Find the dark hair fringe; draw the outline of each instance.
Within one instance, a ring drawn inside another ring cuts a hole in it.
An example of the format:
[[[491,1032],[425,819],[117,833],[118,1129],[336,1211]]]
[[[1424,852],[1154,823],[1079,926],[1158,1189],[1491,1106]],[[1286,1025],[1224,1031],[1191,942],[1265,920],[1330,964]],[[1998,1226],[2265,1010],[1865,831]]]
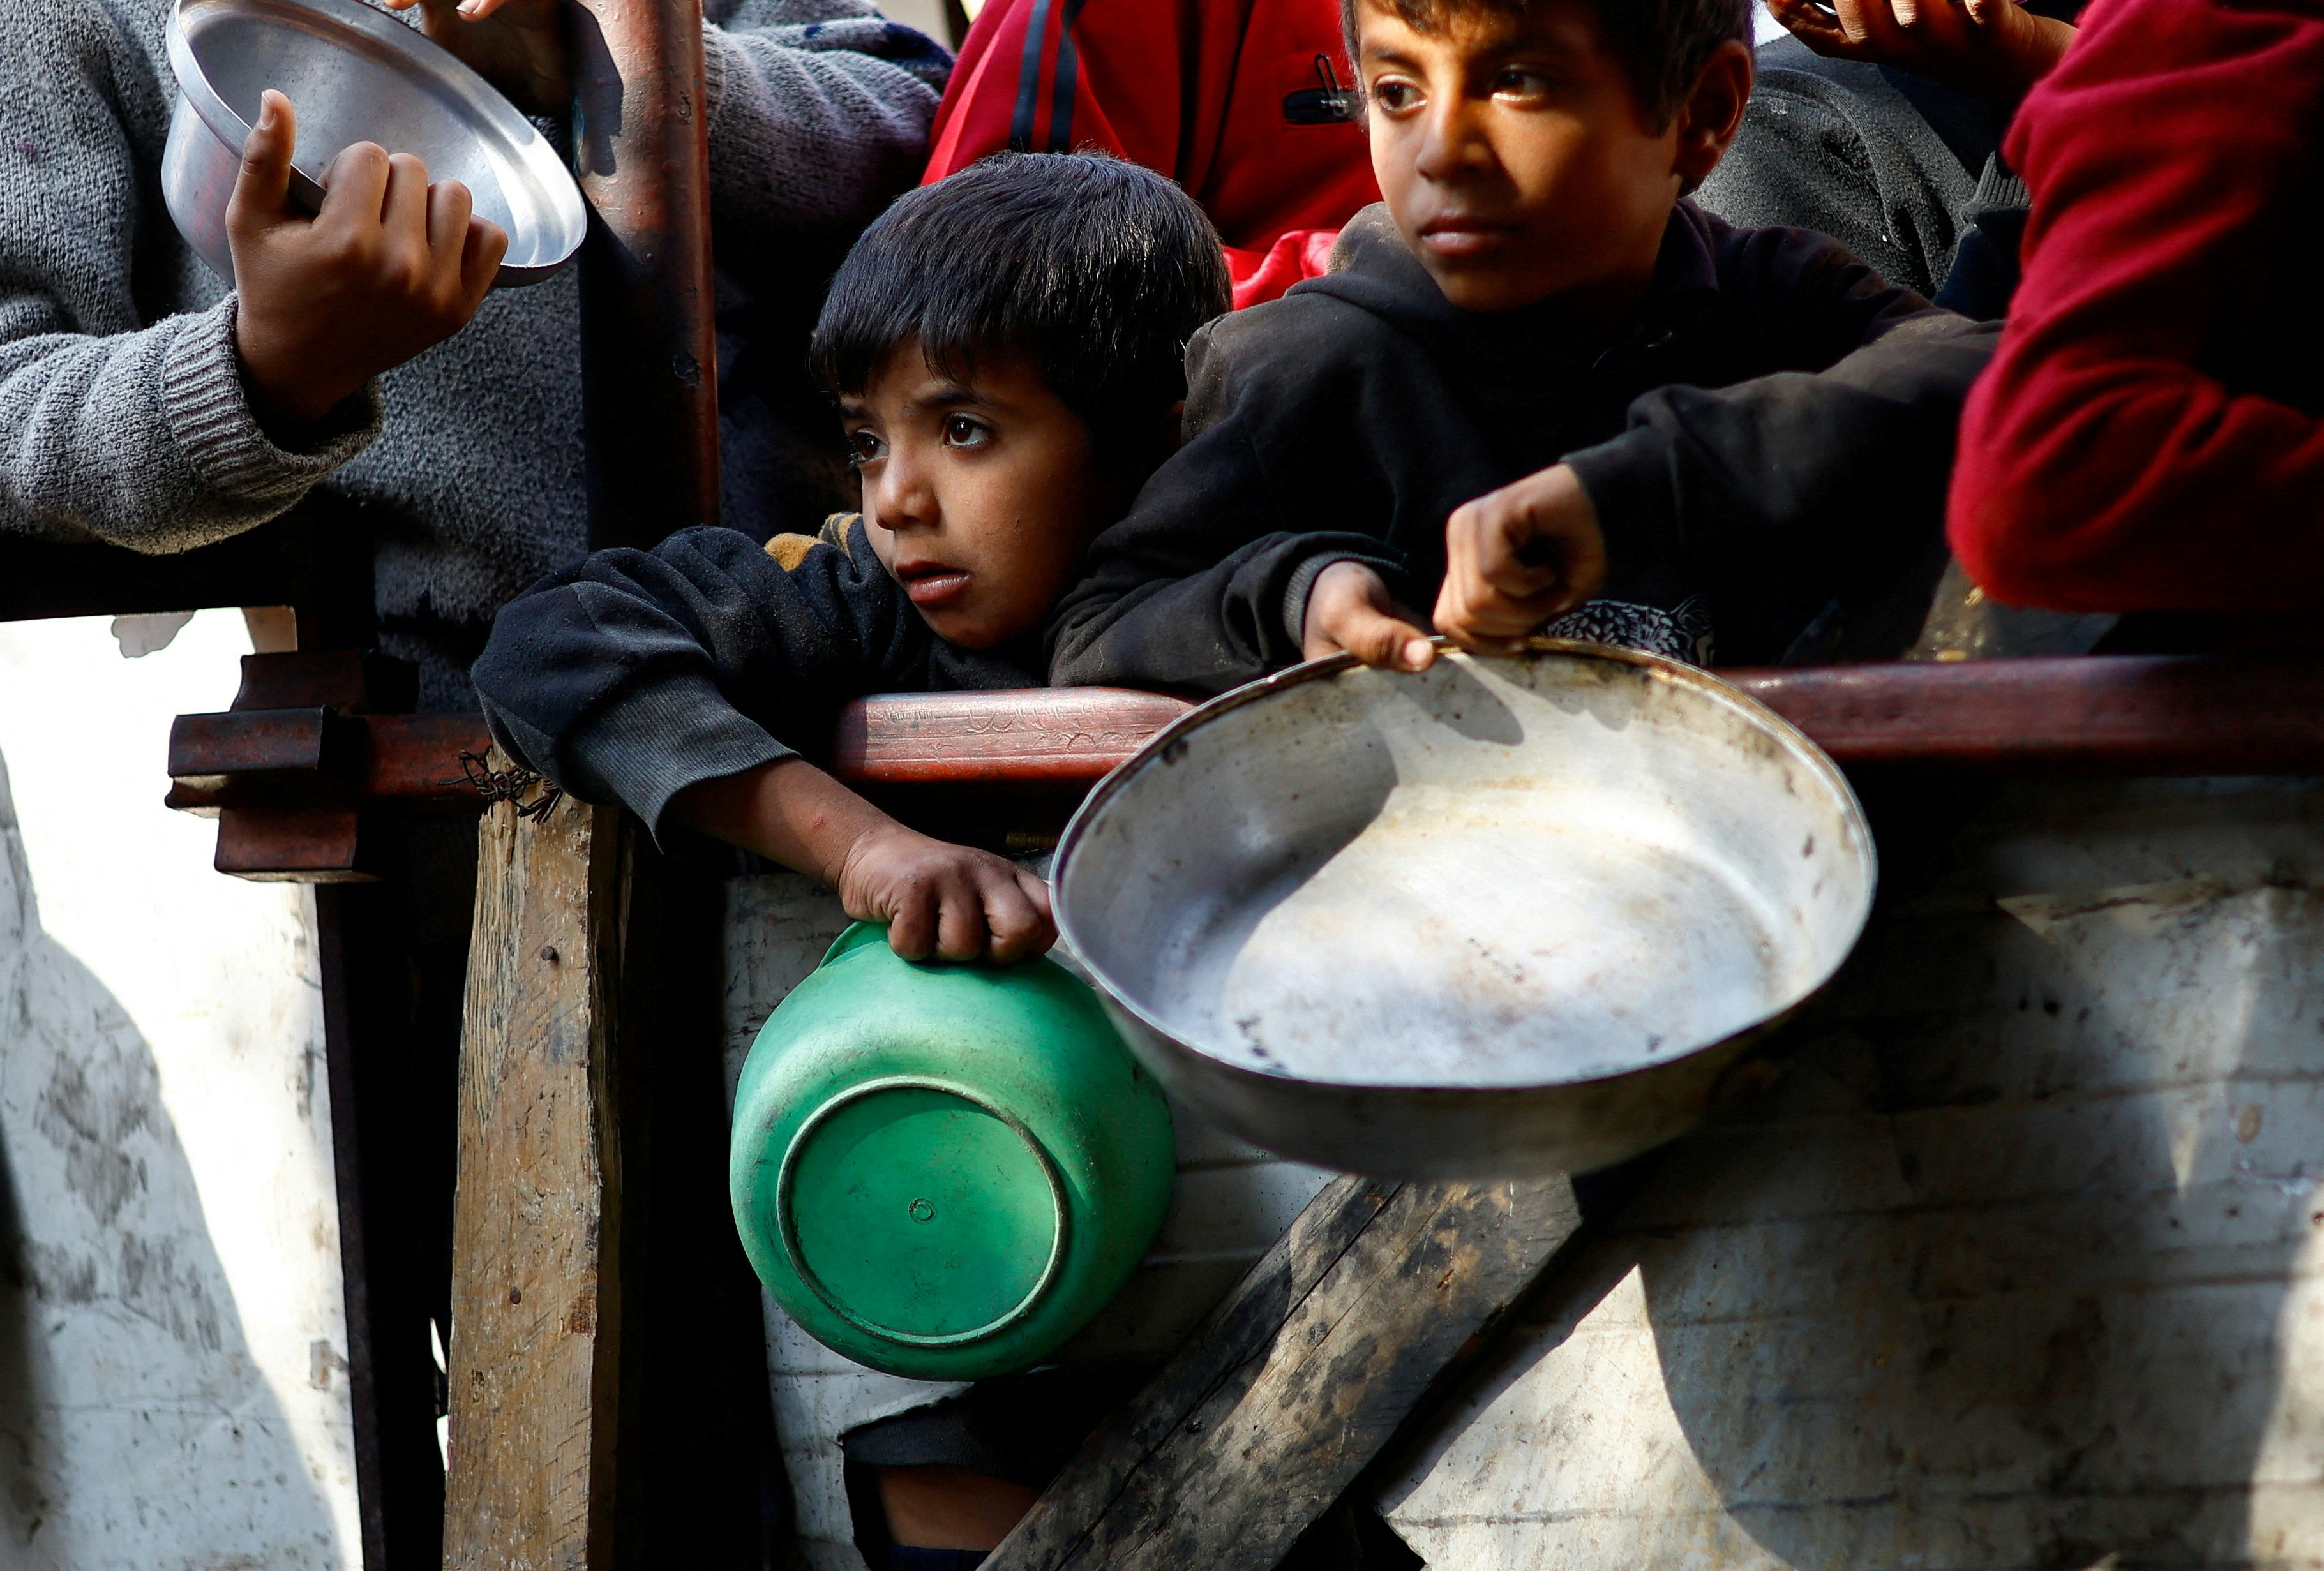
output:
[[[1159,417],[1185,395],[1184,352],[1195,330],[1231,308],[1231,286],[1219,236],[1203,210],[1167,178],[1105,154],[1001,152],[898,199],[858,240],[835,275],[809,352],[809,369],[833,395],[859,394],[894,349],[916,340],[928,365],[952,377],[971,377],[980,355],[1025,354],[1052,390],[1085,419],[1102,455],[1148,438]]]
[[[1666,126],[1695,86],[1713,53],[1729,40],[1748,42],[1752,35],[1751,0],[1586,0],[1599,20],[1609,44],[1625,68],[1642,106],[1657,126]],[[1441,28],[1451,16],[1480,11],[1523,14],[1530,0],[1373,0],[1412,27],[1426,30]],[[1351,62],[1357,57],[1357,9],[1363,0],[1342,0],[1342,37]]]

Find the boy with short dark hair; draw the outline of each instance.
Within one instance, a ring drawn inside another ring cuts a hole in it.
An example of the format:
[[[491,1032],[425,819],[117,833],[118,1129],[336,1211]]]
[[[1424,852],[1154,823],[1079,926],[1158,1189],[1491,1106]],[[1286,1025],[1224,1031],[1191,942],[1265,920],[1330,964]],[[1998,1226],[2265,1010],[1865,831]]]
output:
[[[1216,232],[1192,200],[1159,175],[1107,157],[1035,153],[996,157],[897,200],[853,248],[834,282],[811,351],[814,368],[835,396],[862,487],[862,513],[830,519],[818,537],[779,535],[765,547],[730,528],[688,529],[650,551],[607,550],[535,586],[502,611],[473,679],[501,744],[577,795],[629,805],[659,835],[685,823],[822,878],[836,887],[851,917],[890,920],[891,944],[908,957],[1023,959],[1053,939],[1045,889],[1010,861],[908,831],[798,756],[826,739],[840,705],[867,692],[1038,686],[1040,623],[1077,573],[1085,547],[1175,446],[1185,342],[1228,305],[1228,279]]]
[[[1735,230],[1682,199],[1715,167],[1733,135],[1752,83],[1745,0],[1347,0],[1346,22],[1384,203],[1350,225],[1333,273],[1211,326],[1190,348],[1186,445],[1092,550],[1090,576],[1062,604],[1052,629],[1052,680],[1220,691],[1304,657],[1346,648],[1373,663],[1417,669],[1434,657],[1416,607],[1435,605],[1435,629],[1475,649],[1505,649],[1534,629],[1635,645],[1697,662],[1799,660],[1862,645],[1868,609],[1935,548],[1959,404],[1990,349],[1990,333],[1889,286],[1826,238],[1793,230]]]

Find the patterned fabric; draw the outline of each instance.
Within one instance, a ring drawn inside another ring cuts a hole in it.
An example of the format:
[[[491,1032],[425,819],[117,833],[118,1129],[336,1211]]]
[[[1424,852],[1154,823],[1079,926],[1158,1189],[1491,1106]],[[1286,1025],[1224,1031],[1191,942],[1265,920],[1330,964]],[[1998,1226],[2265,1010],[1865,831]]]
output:
[[[1713,662],[1712,626],[1707,597],[1697,593],[1668,610],[1648,605],[1609,601],[1593,601],[1543,628],[1543,636],[1628,648],[1705,667]]]

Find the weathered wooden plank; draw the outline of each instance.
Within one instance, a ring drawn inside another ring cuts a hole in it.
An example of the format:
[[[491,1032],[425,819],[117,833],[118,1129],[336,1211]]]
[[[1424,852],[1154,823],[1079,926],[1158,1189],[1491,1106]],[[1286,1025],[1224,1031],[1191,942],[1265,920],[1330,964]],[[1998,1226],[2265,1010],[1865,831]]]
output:
[[[1580,1223],[1567,1181],[1551,1180],[1390,1185],[1351,1177],[1329,1184],[1150,1383],[1052,1488],[986,1563],[990,1571],[1271,1570],[1303,1531],[1342,1494],[1463,1346],[1524,1291]]]
[[[444,1563],[448,1571],[590,1571],[613,1564],[613,1483],[620,1372],[619,1196],[622,1171],[613,1059],[631,844],[620,813],[567,799],[541,822],[520,819],[507,803],[490,809],[480,823],[478,882],[462,1052],[450,1378],[452,1415]]]
[[[831,756],[833,772],[843,780],[874,786],[981,781],[1092,783],[1133,754],[1155,733],[1192,707],[1186,700],[1110,687],[1000,692],[875,695],[849,703],[839,715]]]

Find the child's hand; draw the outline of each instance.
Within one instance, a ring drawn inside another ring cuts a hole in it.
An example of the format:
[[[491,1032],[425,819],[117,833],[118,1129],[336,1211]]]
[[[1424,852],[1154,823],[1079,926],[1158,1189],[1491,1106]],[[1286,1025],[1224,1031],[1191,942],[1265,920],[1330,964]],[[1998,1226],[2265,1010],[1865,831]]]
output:
[[[573,106],[570,0],[383,0],[389,10],[404,11],[418,4],[422,7],[422,33],[471,67],[529,115],[562,116]]]
[[[491,286],[508,242],[499,226],[473,217],[468,190],[454,180],[430,184],[421,161],[363,142],[342,151],[326,174],[323,208],[311,219],[287,200],[296,121],[288,97],[270,88],[263,96],[260,120],[248,137],[226,217],[237,290],[236,347],[262,418],[300,426],[317,422],[377,375],[452,335],[468,322]]]
[[[1303,656],[1309,660],[1346,651],[1373,667],[1415,672],[1425,670],[1434,660],[1434,648],[1415,615],[1397,604],[1378,572],[1355,561],[1340,561],[1323,569],[1313,583],[1303,619]]]
[[[1814,0],[1767,0],[1771,14],[1794,36],[1820,55],[1889,66],[1962,88],[2011,108],[2061,58],[2076,30],[2068,23],[2037,15],[2012,0],[1831,0],[1828,6]]]
[[[845,912],[852,919],[889,922],[889,943],[897,954],[911,960],[934,955],[951,961],[986,959],[1006,965],[1043,953],[1055,942],[1056,931],[1046,885],[1009,860],[981,850],[944,842],[891,822],[858,837],[844,858],[836,885]]]
[[[1606,576],[1606,548],[1593,506],[1572,468],[1560,464],[1463,504],[1447,522],[1447,570],[1434,616],[1436,628],[1462,648],[1475,652],[1503,655],[1521,652],[1526,637],[1549,620],[1583,603],[1601,589]]]
[[[908,829],[807,761],[794,756],[687,786],[670,801],[669,810],[679,821],[823,880],[836,888],[849,917],[890,923],[890,946],[906,959],[990,960],[1005,965],[1046,952],[1056,937],[1047,887],[1041,881],[999,856],[937,841]]]

